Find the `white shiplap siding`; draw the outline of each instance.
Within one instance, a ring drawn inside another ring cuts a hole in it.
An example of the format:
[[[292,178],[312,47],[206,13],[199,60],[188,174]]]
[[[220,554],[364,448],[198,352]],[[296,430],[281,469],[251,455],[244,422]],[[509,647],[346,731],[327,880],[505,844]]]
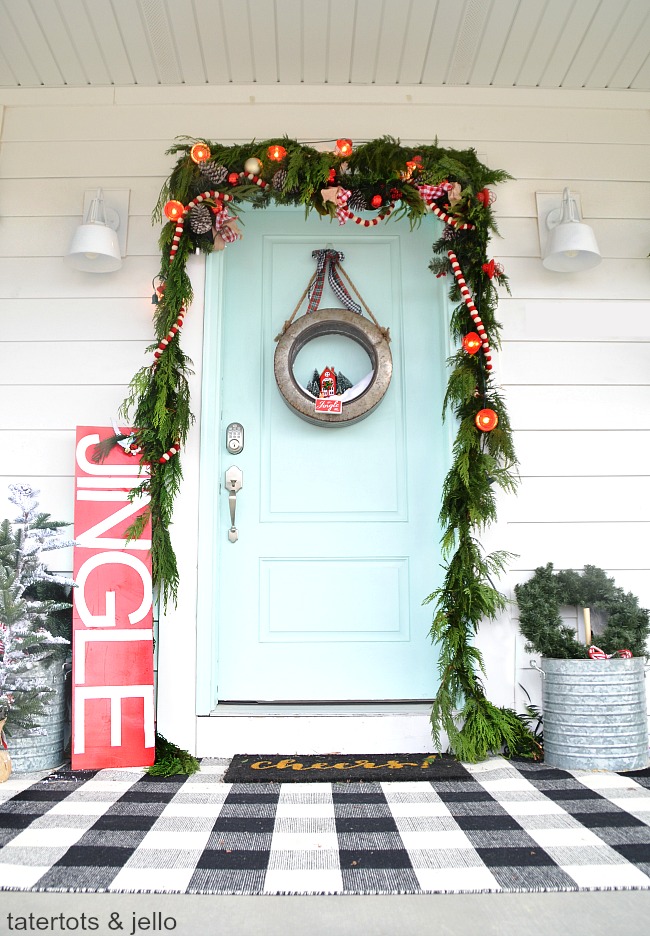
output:
[[[149,359],[144,350],[151,339],[151,279],[158,272],[157,227],[150,226],[151,209],[175,158],[164,155],[176,135],[187,134],[237,141],[287,133],[307,141],[347,135],[359,140],[390,133],[406,141],[439,139],[442,146],[475,147],[487,165],[508,170],[516,179],[499,187],[495,208],[502,237],[494,239],[491,250],[510,278],[512,296],[504,295],[498,314],[505,330],[495,372],[506,393],[521,463],[521,496],[501,498],[500,522],[486,536],[486,544],[518,553],[505,586],[509,590],[539,563],[579,566],[588,561],[606,568],[650,606],[650,261],[650,151],[649,94],[642,93],[398,88],[254,88],[83,89],[6,91],[0,150],[0,282],[2,361],[0,505],[8,482],[23,478],[42,490],[42,509],[71,521],[74,425],[109,422],[116,415],[131,374]],[[175,530],[184,573],[180,604],[166,626],[181,626],[188,639],[161,641],[161,685],[183,669],[189,691],[159,705],[160,730],[191,748],[194,744],[192,676],[195,663],[194,640],[198,425],[184,457],[187,481]],[[127,254],[121,271],[101,277],[68,270],[62,260],[69,236],[80,219],[84,190],[99,186],[131,190]],[[594,225],[604,258],[599,268],[580,275],[552,274],[541,268],[534,192],[559,191],[567,184],[580,194],[585,218]],[[512,611],[480,633],[492,697],[510,705],[525,662]],[[200,386],[201,304],[199,289],[183,340],[197,371],[195,386]]]

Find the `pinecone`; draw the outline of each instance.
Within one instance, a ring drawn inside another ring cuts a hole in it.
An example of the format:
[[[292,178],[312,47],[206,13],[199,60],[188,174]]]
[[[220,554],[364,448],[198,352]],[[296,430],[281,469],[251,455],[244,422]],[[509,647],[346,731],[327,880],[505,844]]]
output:
[[[228,175],[228,169],[222,165],[217,165],[214,161],[210,162],[209,161],[202,164],[201,169],[201,173],[213,186],[217,186],[224,182]]]
[[[455,238],[456,232],[453,226],[449,225],[445,225],[442,234],[442,239],[446,241],[450,241]]]
[[[212,226],[212,214],[208,206],[202,203],[195,206],[190,212],[188,217],[190,229],[197,234],[204,234],[211,230]]]
[[[272,185],[274,189],[278,191],[282,191],[284,187],[286,181],[287,175],[287,171],[284,169],[278,169],[274,174],[272,178]]]
[[[354,212],[358,212],[366,210],[368,206],[365,198],[363,194],[360,190],[352,190],[348,203],[348,208]]]

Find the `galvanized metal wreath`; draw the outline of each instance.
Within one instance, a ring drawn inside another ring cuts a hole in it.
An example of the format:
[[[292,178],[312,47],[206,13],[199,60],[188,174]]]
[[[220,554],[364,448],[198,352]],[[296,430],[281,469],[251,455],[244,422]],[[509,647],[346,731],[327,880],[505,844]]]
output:
[[[366,417],[379,405],[389,386],[392,374],[392,356],[387,338],[378,326],[361,315],[346,309],[322,309],[296,319],[279,338],[274,357],[274,369],[277,385],[284,400],[301,418],[315,425],[336,426],[350,425]],[[296,356],[304,345],[318,337],[328,334],[338,334],[357,342],[367,353],[372,365],[372,377],[362,392],[356,398],[341,401],[341,412],[316,411],[313,397],[296,380],[293,369]]]
[[[575,606],[595,611],[603,620],[603,626],[593,633],[594,640],[606,655],[619,655],[627,649],[634,656],[648,655],[647,641],[650,634],[650,615],[646,609],[640,608],[637,597],[621,588],[601,569],[587,564],[582,572],[568,570],[554,571],[552,563],[545,566],[537,568],[530,580],[515,587],[521,632],[527,639],[527,649],[532,650],[547,658],[578,659],[590,657],[589,646],[577,640],[575,629],[563,622],[560,612],[561,606]]]
[[[445,225],[437,231],[430,268],[436,276],[450,275],[449,295],[455,306],[450,329],[459,349],[450,360],[445,406],[458,425],[452,464],[443,487],[440,517],[443,528],[442,549],[446,560],[444,584],[426,599],[436,605],[430,637],[438,645],[440,684],[432,713],[433,742],[439,747],[442,731],[448,734],[451,750],[462,759],[475,761],[506,745],[513,752],[524,730],[514,711],[495,707],[486,699],[480,676],[483,661],[472,640],[480,621],[495,617],[506,601],[492,583],[495,575],[504,570],[509,556],[501,551],[485,556],[477,536],[496,516],[495,485],[513,491],[517,483],[516,462],[506,407],[494,379],[489,353],[498,346],[497,285],[508,287],[502,268],[487,256],[488,240],[495,231],[492,186],[509,178],[508,173],[483,166],[473,149],[455,150],[432,144],[405,146],[388,136],[355,146],[345,138],[323,150],[283,137],[229,146],[212,141],[181,138],[167,153],[178,157],[154,212],[154,220],[168,219],[160,235],[161,261],[154,321],[153,360],[134,375],[122,415],[137,427],[137,442],[152,470],[143,483],[151,498],[153,575],[163,602],[177,599],[178,571],[169,533],[175,497],[182,481],[181,452],[193,421],[188,381],[191,364],[179,344],[193,295],[185,264],[190,253],[237,249],[237,214],[246,204],[259,209],[274,203],[299,205],[338,224],[353,223],[361,229],[404,218],[413,226],[432,214]],[[385,390],[389,358],[378,350],[376,393]],[[363,342],[369,336],[365,325],[354,334]]]

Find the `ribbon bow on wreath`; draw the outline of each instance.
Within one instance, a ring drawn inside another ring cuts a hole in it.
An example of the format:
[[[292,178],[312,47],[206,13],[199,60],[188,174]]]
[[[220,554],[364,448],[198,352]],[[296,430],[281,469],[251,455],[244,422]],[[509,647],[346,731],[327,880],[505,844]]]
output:
[[[352,299],[340,277],[337,268],[337,264],[345,259],[343,252],[332,249],[321,249],[312,252],[312,257],[317,261],[317,266],[314,280],[308,293],[309,299],[307,314],[316,311],[321,300],[324,286],[326,268],[328,276],[328,282],[334,293],[348,310],[361,314],[361,306]]]
[[[237,224],[237,219],[230,214],[224,205],[215,215],[213,223],[213,235],[214,249],[221,252],[225,247],[226,243],[232,243],[239,239],[243,236]]]

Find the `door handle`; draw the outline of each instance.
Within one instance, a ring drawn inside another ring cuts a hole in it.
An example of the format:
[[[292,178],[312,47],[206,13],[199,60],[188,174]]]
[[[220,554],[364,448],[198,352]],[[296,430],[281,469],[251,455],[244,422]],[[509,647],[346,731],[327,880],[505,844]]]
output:
[[[238,531],[235,525],[236,503],[237,492],[243,487],[243,472],[236,466],[231,466],[225,473],[225,484],[228,495],[231,525],[228,531],[228,539],[232,544],[238,540]]]

